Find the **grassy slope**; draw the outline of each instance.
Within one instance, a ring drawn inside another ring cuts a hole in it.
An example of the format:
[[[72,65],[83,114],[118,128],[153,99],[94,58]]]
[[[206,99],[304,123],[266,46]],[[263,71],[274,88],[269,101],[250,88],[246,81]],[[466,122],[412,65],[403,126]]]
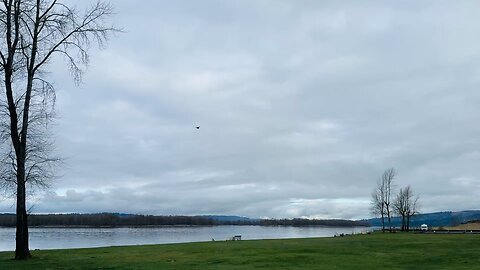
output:
[[[471,223],[461,224],[457,226],[451,227],[444,227],[444,229],[455,230],[480,230],[480,222],[473,222]]]
[[[48,251],[33,251],[34,259],[26,262],[15,262],[11,260],[12,253],[0,253],[0,269],[203,269],[368,269],[480,269],[480,235],[429,235],[407,234],[380,234],[334,238],[282,240],[227,242],[219,242],[167,245],[70,250]]]

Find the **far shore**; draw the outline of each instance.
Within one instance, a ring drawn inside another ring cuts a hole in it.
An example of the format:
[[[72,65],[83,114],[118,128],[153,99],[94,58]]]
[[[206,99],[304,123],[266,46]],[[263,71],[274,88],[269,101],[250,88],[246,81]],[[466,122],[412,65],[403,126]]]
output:
[[[218,225],[147,225],[125,226],[84,226],[76,225],[72,226],[68,225],[62,226],[64,225],[44,226],[29,226],[29,228],[37,228],[42,229],[40,228],[54,229],[58,228],[59,229],[98,229],[121,228],[163,228],[180,227],[178,228],[185,227],[209,227],[232,226],[238,226],[245,227],[243,226],[262,227],[296,227],[300,228],[303,227],[307,228],[310,227],[333,228],[372,228],[372,226],[361,225],[351,226],[339,226],[317,225],[271,225],[249,224],[235,224],[227,225],[222,224]],[[10,228],[16,228],[13,226],[0,226],[0,227],[5,229]]]

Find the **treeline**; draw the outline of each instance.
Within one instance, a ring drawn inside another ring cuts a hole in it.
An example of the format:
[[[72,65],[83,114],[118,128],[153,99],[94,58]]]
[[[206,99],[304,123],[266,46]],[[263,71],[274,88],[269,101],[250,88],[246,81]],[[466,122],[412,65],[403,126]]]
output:
[[[362,221],[340,220],[321,220],[299,219],[253,219],[231,220],[219,220],[211,217],[195,216],[161,216],[139,215],[120,214],[110,213],[102,213],[98,214],[60,214],[38,215],[31,215],[28,220],[29,226],[46,227],[124,227],[147,226],[203,226],[226,225],[244,225],[267,226],[329,226],[340,227],[369,226],[368,222]],[[15,227],[16,218],[14,214],[0,214],[0,227]]]
[[[368,227],[370,223],[363,221],[341,220],[326,220],[304,219],[300,219],[268,219],[260,220],[260,225],[265,226],[319,226],[340,227]]]
[[[99,227],[116,227],[139,226],[152,226],[185,225],[197,226],[216,225],[213,220],[205,218],[193,216],[160,216],[138,215],[130,215],[107,213],[102,213],[100,214],[63,214],[55,215],[51,214],[47,215],[31,215],[28,220],[29,226],[62,226]],[[4,214],[0,216],[0,226],[5,227],[15,227],[16,217],[12,214]]]

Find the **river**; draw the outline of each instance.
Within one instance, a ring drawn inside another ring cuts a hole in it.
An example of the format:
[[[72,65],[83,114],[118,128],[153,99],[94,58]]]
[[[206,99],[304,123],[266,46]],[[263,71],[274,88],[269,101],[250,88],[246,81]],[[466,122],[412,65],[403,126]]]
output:
[[[114,246],[139,245],[195,242],[212,241],[212,239],[219,241],[223,241],[236,235],[241,235],[243,240],[266,239],[305,238],[320,237],[331,237],[337,234],[347,234],[367,232],[371,228],[359,227],[348,228],[340,227],[321,227],[317,226],[307,227],[289,227],[275,226],[271,227],[255,226],[207,226],[203,227],[187,226],[173,226],[169,227],[127,228],[30,228],[30,249],[60,249],[83,248]],[[15,248],[15,228],[0,228],[0,251],[13,251]]]

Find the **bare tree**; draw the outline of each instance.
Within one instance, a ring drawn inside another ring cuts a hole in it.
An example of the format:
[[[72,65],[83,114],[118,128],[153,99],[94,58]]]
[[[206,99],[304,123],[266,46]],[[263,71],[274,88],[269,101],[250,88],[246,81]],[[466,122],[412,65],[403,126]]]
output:
[[[385,170],[380,179],[377,183],[377,185],[372,193],[371,198],[371,207],[370,209],[373,214],[377,216],[380,216],[382,224],[382,230],[385,231],[386,223],[386,219],[388,222],[389,230],[392,230],[391,222],[392,212],[392,199],[393,181],[395,177],[395,170],[392,168]]]
[[[16,203],[16,244],[15,259],[23,260],[30,257],[28,237],[27,209],[26,205],[27,187],[43,185],[51,175],[47,173],[56,160],[49,155],[52,145],[42,130],[51,118],[55,101],[55,90],[45,76],[48,65],[55,55],[64,56],[76,82],[80,81],[84,66],[88,63],[89,57],[88,50],[92,42],[103,45],[111,32],[116,31],[114,27],[107,25],[105,21],[112,13],[112,5],[99,0],[83,13],[57,0],[3,0],[0,4],[0,72],[4,78],[2,86],[4,97],[2,111],[4,118],[2,136],[8,144],[1,147],[7,151],[3,162],[9,166],[2,166],[4,182],[15,187]]]
[[[392,227],[391,222],[393,208],[392,210],[392,203],[393,181],[395,177],[396,174],[394,168],[389,168],[391,169],[388,169],[383,173],[380,181],[382,182],[383,192],[384,195],[383,200],[386,216],[388,220],[389,230],[392,231]]]
[[[397,214],[402,218],[402,222],[401,231],[410,231],[410,222],[412,217],[418,213],[418,202],[419,198],[418,196],[414,196],[412,188],[409,186],[401,189],[400,190],[393,203],[394,211]]]
[[[370,209],[372,214],[373,214],[380,217],[382,226],[382,231],[385,231],[385,213],[384,194],[384,190],[383,181],[378,181],[377,184],[376,188],[374,190],[371,195],[371,207]]]
[[[407,224],[406,226],[407,218],[408,198],[408,194],[406,188],[405,189],[401,188],[393,203],[393,205],[394,213],[401,217],[402,221],[401,226],[401,230],[404,231],[407,229]]]
[[[418,195],[414,196],[413,191],[409,185],[405,189],[406,196],[407,200],[406,209],[406,230],[410,232],[410,226],[411,218],[415,215],[419,213],[419,199],[420,197]]]

